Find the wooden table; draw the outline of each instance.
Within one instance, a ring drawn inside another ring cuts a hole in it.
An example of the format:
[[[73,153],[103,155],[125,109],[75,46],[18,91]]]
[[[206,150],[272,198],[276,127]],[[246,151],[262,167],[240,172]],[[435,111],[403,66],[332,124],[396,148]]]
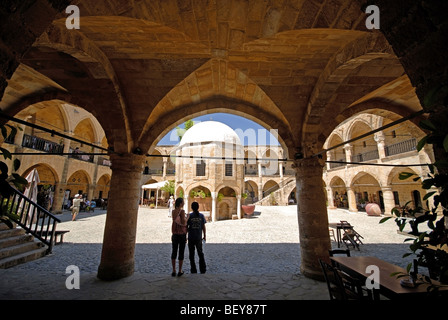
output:
[[[329,257],[332,261],[336,262],[340,269],[355,277],[359,278],[361,281],[365,281],[370,275],[372,278],[367,280],[371,283],[374,278],[372,272],[366,272],[366,268],[371,265],[379,267],[378,283],[380,290],[374,290],[374,298],[379,299],[379,293],[390,299],[418,297],[424,297],[427,293],[428,284],[421,284],[414,288],[404,287],[400,284],[400,279],[406,279],[406,277],[398,278],[395,276],[389,276],[395,272],[401,272],[406,273],[405,269],[377,258],[368,256],[359,256],[355,257]],[[439,289],[447,292],[447,287],[441,288]]]
[[[339,249],[342,241],[342,237],[341,230],[346,229],[353,229],[353,226],[340,223],[330,223],[329,226],[336,229],[336,233],[337,243]],[[358,245],[357,248],[359,249]]]

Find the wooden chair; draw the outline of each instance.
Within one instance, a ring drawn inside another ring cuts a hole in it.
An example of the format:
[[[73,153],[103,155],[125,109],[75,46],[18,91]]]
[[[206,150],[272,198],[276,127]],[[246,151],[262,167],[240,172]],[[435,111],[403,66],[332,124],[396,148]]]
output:
[[[348,249],[350,243],[354,248],[355,248],[359,250],[359,245],[364,243],[362,243],[361,239],[364,239],[359,233],[355,231],[352,225],[346,221],[342,220],[340,222],[342,226],[343,233],[341,241],[342,240]]]
[[[343,291],[342,280],[336,272],[334,267],[319,259],[319,262],[323,271],[324,277],[327,284],[330,300],[344,300],[343,297],[344,295],[342,291]]]
[[[350,257],[350,250],[348,249],[330,249],[329,252],[330,257],[333,257],[335,255],[344,255],[348,257]]]
[[[351,276],[337,268],[334,268],[335,272],[339,274],[343,288],[342,293],[343,291],[343,300],[373,300],[373,296],[372,291],[364,287],[362,281]]]
[[[338,268],[334,266],[328,264],[320,259],[319,258],[319,262],[323,271],[324,277],[326,281],[330,297],[330,300],[373,300],[373,296],[371,291],[363,287],[361,281],[343,272]]]

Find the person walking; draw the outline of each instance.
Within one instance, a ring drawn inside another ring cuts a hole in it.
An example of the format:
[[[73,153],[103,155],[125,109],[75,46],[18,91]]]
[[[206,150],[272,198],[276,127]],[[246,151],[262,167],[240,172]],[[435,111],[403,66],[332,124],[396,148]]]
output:
[[[170,199],[168,201],[169,214],[168,217],[171,217],[172,216],[172,212],[174,209],[175,201],[173,197],[174,196],[170,196]]]
[[[206,273],[206,264],[204,255],[203,251],[202,240],[206,241],[206,230],[205,226],[206,222],[204,215],[199,212],[199,205],[197,202],[193,202],[191,205],[193,212],[189,214],[189,217],[187,223],[188,240],[189,256],[191,269],[191,273],[197,273],[197,270],[195,260],[195,251],[196,249],[198,254],[199,260],[199,269],[201,274]]]
[[[72,221],[75,221],[77,216],[79,213],[82,200],[81,198],[82,196],[78,194],[76,194],[73,199],[73,203],[71,208],[72,210]]]
[[[172,212],[172,252],[171,256],[172,264],[172,276],[175,277],[176,275],[176,257],[178,258],[179,270],[177,274],[178,277],[182,276],[184,273],[182,269],[186,244],[187,226],[187,218],[185,212],[182,208],[184,204],[183,198],[177,198],[175,202],[174,208]]]

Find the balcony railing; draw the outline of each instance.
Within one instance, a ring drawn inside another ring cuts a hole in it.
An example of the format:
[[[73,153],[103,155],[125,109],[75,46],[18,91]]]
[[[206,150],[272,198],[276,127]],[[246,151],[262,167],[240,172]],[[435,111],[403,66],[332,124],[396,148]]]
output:
[[[345,163],[330,163],[330,169],[336,168],[339,167],[345,166]],[[339,161],[344,162],[345,160],[346,159],[342,158],[335,161]]]
[[[92,155],[86,154],[83,152],[79,150],[70,148],[70,153],[69,158],[77,159],[83,161],[89,162],[93,162],[94,158],[94,156]]]
[[[385,147],[385,152],[386,156],[390,156],[407,152],[416,150],[416,147],[417,143],[415,138],[399,142]]]
[[[111,161],[108,159],[104,157],[98,157],[97,165],[98,163],[98,165],[109,166],[110,168],[111,164]]]
[[[363,162],[372,160],[379,159],[379,154],[377,149],[375,150],[374,150],[363,153],[358,154],[353,156],[352,158],[352,162]]]
[[[64,145],[58,144],[54,142],[34,136],[29,135],[25,134],[23,138],[22,145],[22,147],[30,148],[36,150],[43,151],[49,153],[62,153],[64,148]]]

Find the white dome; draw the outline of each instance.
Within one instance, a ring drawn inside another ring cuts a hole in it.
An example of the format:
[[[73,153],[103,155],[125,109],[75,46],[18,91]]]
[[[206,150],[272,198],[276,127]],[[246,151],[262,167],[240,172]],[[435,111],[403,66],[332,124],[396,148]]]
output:
[[[181,140],[179,146],[208,142],[224,142],[222,143],[241,145],[241,142],[238,136],[234,130],[228,126],[220,122],[214,121],[204,121],[196,124],[188,130],[186,131]]]

